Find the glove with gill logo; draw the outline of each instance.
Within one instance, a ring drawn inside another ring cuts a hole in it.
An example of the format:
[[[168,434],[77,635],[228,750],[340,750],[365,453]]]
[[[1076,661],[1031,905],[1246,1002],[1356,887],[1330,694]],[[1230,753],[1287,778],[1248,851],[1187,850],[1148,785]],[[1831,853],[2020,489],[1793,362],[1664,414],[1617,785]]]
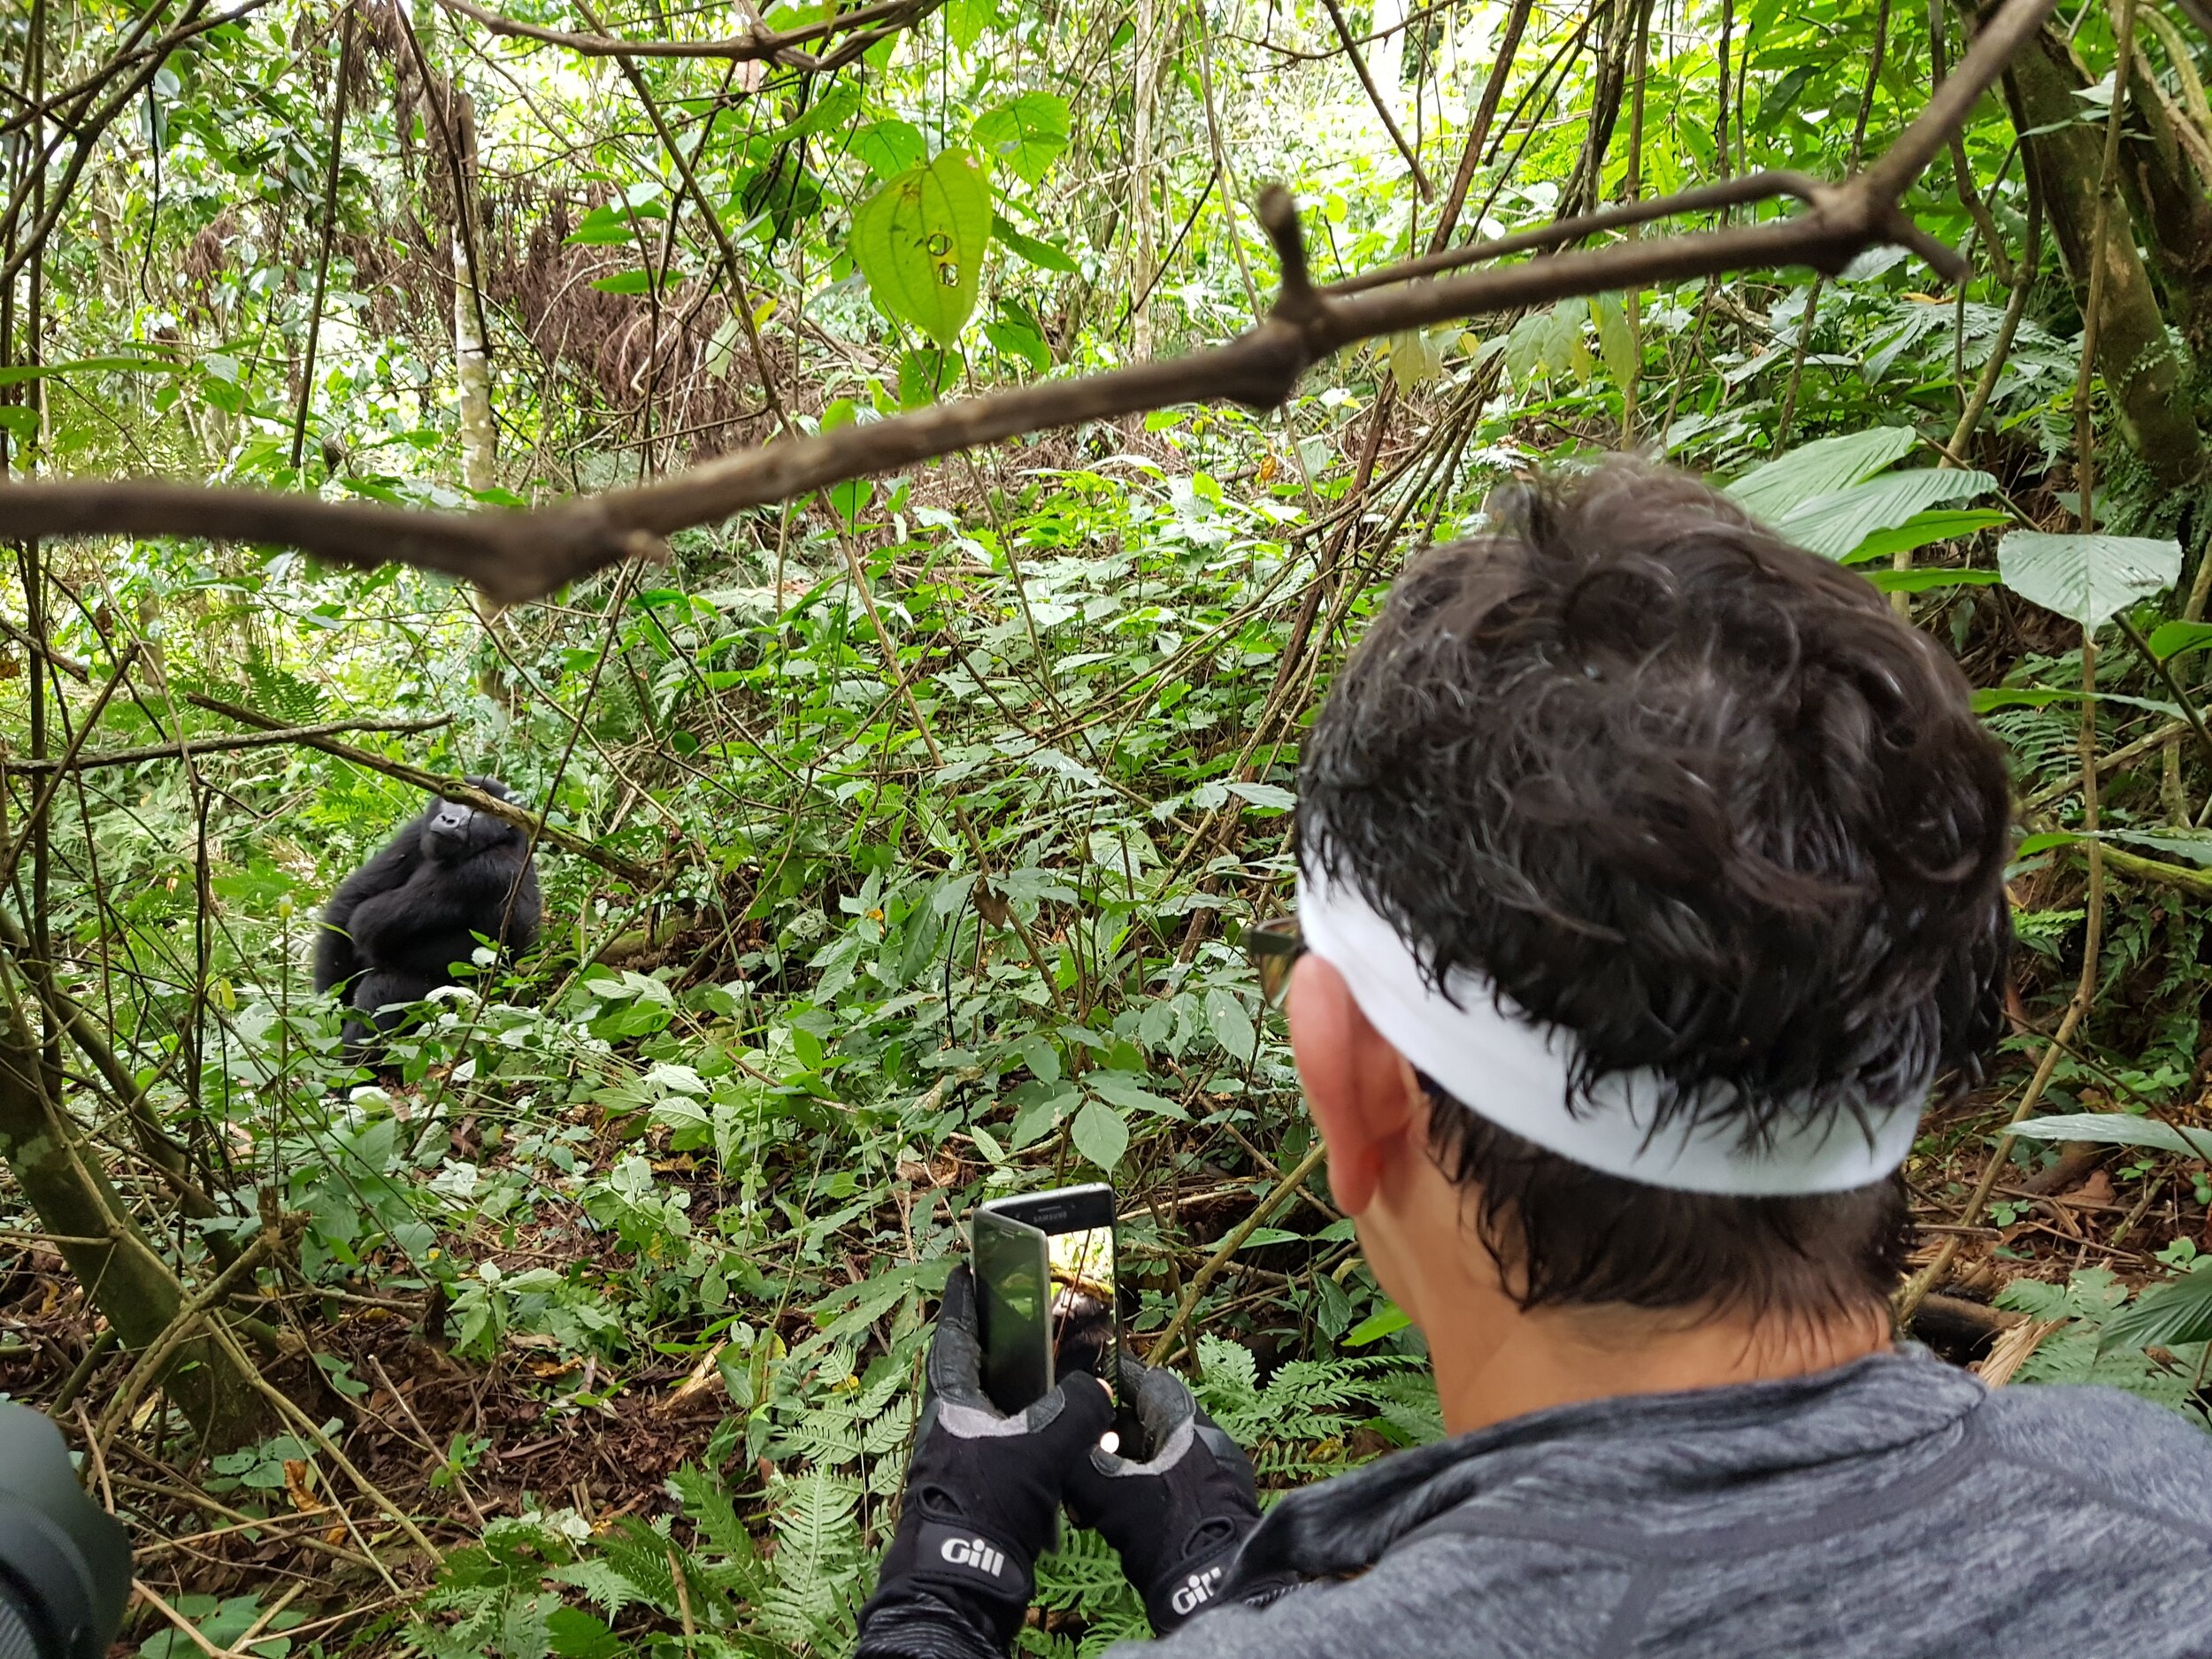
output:
[[[1174,1373],[1124,1357],[1120,1368],[1122,1386],[1153,1452],[1141,1463],[1094,1448],[1069,1477],[1065,1496],[1071,1516],[1102,1533],[1120,1555],[1125,1576],[1142,1598],[1156,1633],[1165,1634],[1216,1599],[1244,1539],[1261,1520],[1254,1474],[1247,1455],[1197,1404],[1187,1386]],[[1240,1586],[1239,1599],[1256,1602],[1271,1599],[1295,1583],[1286,1575],[1279,1583]]]
[[[1112,1409],[1105,1389],[1091,1376],[1073,1372],[1024,1411],[1010,1417],[1001,1413],[984,1391],[974,1286],[969,1270],[961,1265],[948,1280],[926,1368],[926,1384],[897,1528],[880,1570],[876,1594],[862,1611],[859,1654],[968,1655],[981,1647],[949,1625],[947,1609],[995,1652],[1004,1653],[1027,1613],[1034,1561],[1054,1543],[1064,1479],[1111,1424]]]

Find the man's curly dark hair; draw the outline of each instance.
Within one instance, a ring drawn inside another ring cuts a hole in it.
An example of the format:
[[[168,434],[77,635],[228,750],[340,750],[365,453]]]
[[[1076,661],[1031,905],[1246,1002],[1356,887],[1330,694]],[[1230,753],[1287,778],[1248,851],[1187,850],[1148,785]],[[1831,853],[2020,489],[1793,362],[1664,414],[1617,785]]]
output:
[[[1580,1040],[1569,1105],[1596,1077],[1648,1067],[1673,1085],[1662,1111],[1725,1115],[1752,1144],[1787,1116],[1847,1116],[1971,1079],[1997,1025],[2010,926],[2002,883],[2009,818],[2006,771],[1954,661],[1854,572],[1787,544],[1708,486],[1682,473],[1620,462],[1512,491],[1492,534],[1436,549],[1409,567],[1327,697],[1302,754],[1299,814],[1302,855],[1353,886],[1407,938],[1432,976],[1472,970],[1537,1018],[1570,1027]],[[1448,1171],[1479,1191],[1481,1228],[1528,1302],[1624,1301],[1645,1306],[1858,1303],[1893,1285],[1905,1217],[1899,1181],[1818,1198],[1732,1198],[1663,1191],[1571,1164],[1479,1119],[1432,1086],[1435,1148]]]

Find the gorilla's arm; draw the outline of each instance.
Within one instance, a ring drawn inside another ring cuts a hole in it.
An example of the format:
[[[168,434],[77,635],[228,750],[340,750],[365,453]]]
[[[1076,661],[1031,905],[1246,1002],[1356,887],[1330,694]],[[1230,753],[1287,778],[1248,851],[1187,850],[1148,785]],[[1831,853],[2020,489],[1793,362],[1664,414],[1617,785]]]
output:
[[[319,928],[312,984],[319,995],[357,976],[366,965],[355,932],[361,906],[401,887],[413,877],[422,864],[422,819],[419,817],[402,828],[384,849],[342,882],[324,908]]]
[[[501,849],[451,864],[424,859],[403,886],[365,900],[352,913],[349,930],[355,950],[369,963],[385,964],[400,960],[409,943],[428,934],[454,932],[498,938],[518,875],[517,863],[511,853]],[[504,942],[526,949],[536,935],[540,910],[534,872],[526,867]]]

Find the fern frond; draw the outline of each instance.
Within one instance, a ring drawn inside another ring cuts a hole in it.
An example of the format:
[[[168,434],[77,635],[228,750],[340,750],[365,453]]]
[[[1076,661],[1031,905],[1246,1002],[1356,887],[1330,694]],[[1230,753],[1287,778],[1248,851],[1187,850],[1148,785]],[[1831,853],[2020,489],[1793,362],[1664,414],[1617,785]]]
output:
[[[1075,1612],[1087,1622],[1111,1610],[1133,1606],[1141,1617],[1143,1608],[1128,1585],[1118,1554],[1094,1532],[1071,1528],[1064,1533],[1060,1548],[1041,1558],[1036,1565],[1033,1601],[1039,1607],[1053,1610]]]
[[[552,1571],[547,1576],[553,1581],[579,1590],[611,1620],[629,1605],[646,1600],[629,1578],[602,1560],[587,1560]]]
[[[735,1508],[722,1483],[687,1462],[670,1477],[669,1484],[682,1503],[686,1514],[710,1546],[730,1561],[750,1561],[756,1553],[753,1539],[736,1513]]]
[[[637,1599],[672,1617],[677,1610],[675,1582],[670,1565],[668,1540],[634,1517],[626,1517],[599,1540],[599,1553],[609,1566],[628,1582]]]

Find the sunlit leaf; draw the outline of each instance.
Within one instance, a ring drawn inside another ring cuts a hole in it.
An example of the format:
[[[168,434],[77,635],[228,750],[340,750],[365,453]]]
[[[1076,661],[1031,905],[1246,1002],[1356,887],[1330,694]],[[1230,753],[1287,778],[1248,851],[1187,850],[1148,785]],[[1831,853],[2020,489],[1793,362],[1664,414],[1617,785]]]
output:
[[[1993,571],[1942,568],[1926,568],[1908,570],[1878,569],[1863,572],[1867,580],[1880,592],[1920,593],[1954,588],[1997,585],[2001,578]]]
[[[634,232],[627,216],[611,204],[603,204],[591,210],[565,240],[567,244],[589,246],[626,244],[634,240]]]
[[[1840,562],[1852,565],[1893,557],[1895,554],[1968,535],[2011,523],[2011,514],[1995,510],[1939,508],[1917,512],[1901,525],[1869,535]],[[1998,580],[1994,572],[1987,573],[1991,580]]]
[[[973,157],[966,150],[953,149],[893,180],[856,213],[849,248],[878,303],[889,315],[917,326],[942,348],[952,349],[974,307],[982,259],[992,227],[991,196]]]
[[[1024,323],[1002,320],[985,325],[985,335],[994,348],[1002,355],[1025,363],[1037,373],[1046,373],[1051,366],[1050,353],[1043,340],[1033,328]]]
[[[956,383],[962,365],[958,355],[932,347],[912,349],[902,355],[899,365],[899,400],[903,408],[919,407],[933,402]]]
[[[2180,545],[2173,540],[2101,534],[2055,534],[2023,530],[2008,534],[1998,547],[1999,567],[2006,585],[2022,597],[2091,628],[2101,624],[2123,608],[2170,587],[2178,579],[2182,557]]]
[[[1410,1317],[1394,1304],[1385,1303],[1380,1309],[1347,1332],[1341,1340],[1341,1346],[1349,1348],[1365,1346],[1411,1325]]]
[[[1993,490],[1997,481],[1987,473],[1971,470],[1926,469],[1884,474],[1805,501],[1768,522],[1777,534],[1809,550],[1839,559],[1855,554],[1870,536],[1900,528],[1929,506]]]
[[[878,120],[856,129],[849,147],[879,180],[890,180],[920,164],[926,156],[926,146],[922,133],[911,121],[895,118]]]
[[[1054,243],[1025,234],[1003,218],[994,215],[993,234],[997,240],[1026,262],[1040,268],[1061,273],[1075,273],[1079,270],[1075,261]]]
[[[1049,92],[1031,92],[985,113],[974,122],[972,137],[981,153],[1007,167],[1029,184],[1036,185],[1069,143],[1070,115],[1067,100]]]
[[[1888,467],[1913,448],[1915,434],[1905,427],[1877,426],[1855,434],[1824,439],[1798,447],[1748,472],[1726,487],[1726,493],[1747,511],[1770,522],[1806,502],[1842,490]]]
[[[1590,306],[1600,344],[1600,352],[1611,377],[1618,387],[1628,388],[1639,378],[1640,368],[1635,338],[1619,295],[1608,292],[1591,298]]]
[[[1257,1040],[1256,1030],[1241,1000],[1223,987],[1210,987],[1205,997],[1205,1010],[1210,1028],[1222,1048],[1240,1062],[1248,1062],[1254,1056]]]
[[[1279,811],[1292,810],[1296,806],[1296,796],[1293,791],[1280,786],[1256,782],[1231,781],[1225,785],[1227,791],[1256,807]]]
[[[1456,326],[1440,330],[1409,330],[1389,335],[1383,348],[1394,383],[1402,394],[1409,392],[1440,374],[1448,346],[1457,331]]]
[[[2154,657],[2163,661],[2212,646],[2212,623],[2173,621],[2162,624],[2149,634],[2148,642]]]
[[[2148,848],[2156,852],[2200,865],[2212,866],[2212,833],[2200,833],[2122,830],[2108,832],[2107,838]]]
[[[1000,21],[999,0],[952,0],[944,12],[948,36],[957,50],[965,52],[972,50],[984,31]]]
[[[2010,1133],[2018,1137],[2052,1142],[2077,1141],[2162,1150],[2192,1158],[2212,1159],[2212,1130],[2181,1127],[2157,1118],[2141,1118],[2118,1112],[2089,1112],[2030,1118],[2010,1126]]]
[[[1087,1074],[1083,1081],[1094,1092],[1115,1106],[1132,1110],[1140,1110],[1182,1120],[1189,1116],[1179,1104],[1144,1087],[1141,1080],[1127,1072],[1102,1069]]]

